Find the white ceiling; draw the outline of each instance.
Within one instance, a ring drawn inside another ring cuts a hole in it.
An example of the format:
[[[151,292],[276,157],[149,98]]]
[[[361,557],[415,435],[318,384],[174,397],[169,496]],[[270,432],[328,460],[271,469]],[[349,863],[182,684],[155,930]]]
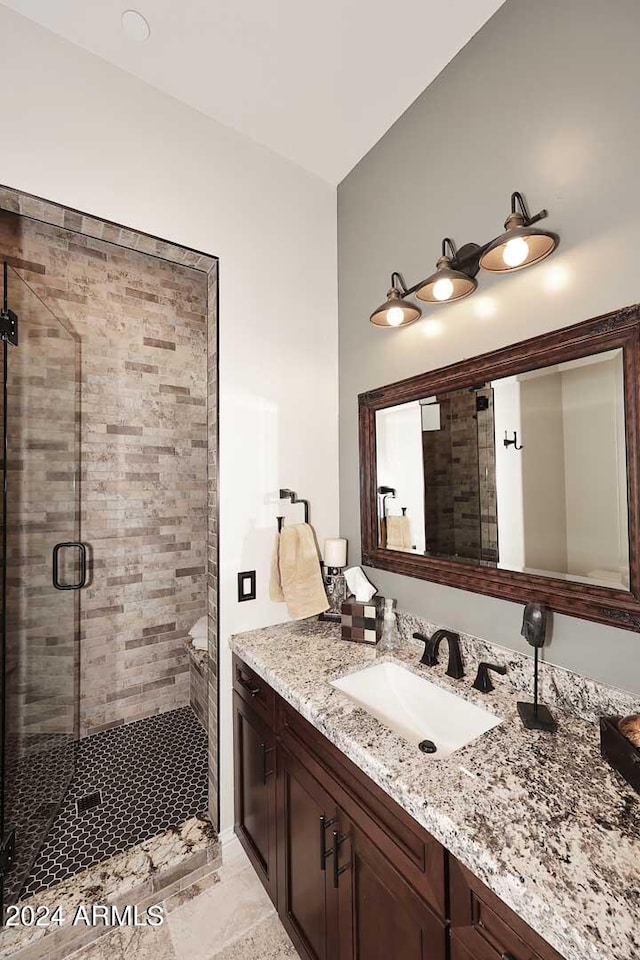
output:
[[[306,0],[3,0],[5,5],[193,107],[261,143],[334,184],[340,181],[498,8],[503,0],[329,0],[311,4]],[[130,6],[141,12],[151,24],[151,38],[141,45],[128,40],[121,29],[121,13]]]

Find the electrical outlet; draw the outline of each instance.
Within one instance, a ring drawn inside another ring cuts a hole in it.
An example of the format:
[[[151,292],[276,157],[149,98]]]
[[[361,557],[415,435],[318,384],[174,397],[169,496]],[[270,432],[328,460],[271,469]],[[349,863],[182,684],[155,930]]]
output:
[[[238,572],[238,602],[242,602],[256,599],[256,570],[252,571]]]

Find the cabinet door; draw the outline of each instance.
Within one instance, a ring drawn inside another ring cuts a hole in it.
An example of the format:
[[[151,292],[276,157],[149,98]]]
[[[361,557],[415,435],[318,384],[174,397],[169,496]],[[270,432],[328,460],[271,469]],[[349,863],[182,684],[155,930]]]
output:
[[[446,956],[446,925],[442,923],[382,854],[365,833],[343,817],[341,821],[342,830],[338,837],[337,877],[333,877],[339,888],[339,960],[390,960],[394,958],[405,960],[443,960]]]
[[[331,882],[332,830],[337,824],[337,810],[334,802],[318,782],[281,743],[278,758],[278,903],[280,917],[301,956],[307,960],[337,960],[337,894]]]
[[[269,728],[247,705],[241,698],[234,692],[235,831],[273,902],[277,903],[276,838],[276,815],[275,736]]]

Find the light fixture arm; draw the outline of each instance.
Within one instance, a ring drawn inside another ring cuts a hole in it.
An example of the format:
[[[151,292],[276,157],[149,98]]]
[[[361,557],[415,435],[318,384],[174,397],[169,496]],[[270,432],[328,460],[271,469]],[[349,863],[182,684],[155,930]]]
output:
[[[511,196],[511,213],[514,214],[519,212],[524,219],[525,225],[529,226],[547,217],[549,212],[544,208],[532,217],[529,213],[525,201],[522,195],[519,191],[514,191]]]
[[[401,273],[394,271],[391,275],[391,289],[399,289],[403,296],[404,297],[407,293],[407,287],[403,277]]]
[[[447,256],[453,261],[457,261],[457,251],[454,242],[450,238],[446,237],[442,240],[442,256]],[[447,246],[449,249],[449,253],[447,253]]]

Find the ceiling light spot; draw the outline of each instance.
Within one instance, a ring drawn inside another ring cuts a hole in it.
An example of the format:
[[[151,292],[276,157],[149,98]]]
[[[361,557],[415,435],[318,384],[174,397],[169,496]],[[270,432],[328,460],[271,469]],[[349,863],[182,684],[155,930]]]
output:
[[[150,35],[150,26],[144,16],[137,11],[133,10],[125,10],[122,15],[122,24],[123,30],[127,38],[134,42],[141,43],[147,40]]]

